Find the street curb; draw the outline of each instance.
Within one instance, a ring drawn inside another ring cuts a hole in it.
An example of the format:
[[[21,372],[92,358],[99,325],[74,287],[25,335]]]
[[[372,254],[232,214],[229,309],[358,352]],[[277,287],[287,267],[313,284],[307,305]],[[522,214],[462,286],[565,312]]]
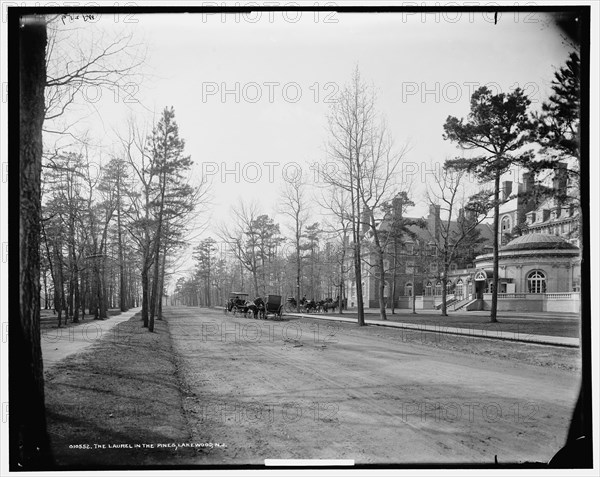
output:
[[[424,332],[440,333],[467,336],[476,338],[493,339],[553,346],[575,348],[580,348],[579,338],[527,334],[519,335],[519,333],[498,331],[491,333],[485,330],[480,330],[461,328],[445,327],[441,325],[422,325],[410,323],[394,322],[387,322],[365,319],[367,325],[396,328],[407,329]],[[284,313],[284,315],[333,321],[356,323],[356,319],[313,314],[293,313]]]

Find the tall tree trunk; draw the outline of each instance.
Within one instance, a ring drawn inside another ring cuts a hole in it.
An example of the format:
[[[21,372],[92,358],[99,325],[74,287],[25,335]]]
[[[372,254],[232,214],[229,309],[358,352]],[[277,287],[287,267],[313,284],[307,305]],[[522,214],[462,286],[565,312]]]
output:
[[[74,305],[73,301],[74,297],[74,291],[73,274],[71,269],[70,277],[68,283],[68,295],[67,304],[65,308],[66,312],[66,319],[73,318],[74,314]]]
[[[354,257],[355,276],[357,297],[357,322],[359,326],[365,326],[364,307],[363,297],[362,276],[361,251],[361,224],[360,209],[357,202],[352,200],[353,205],[356,209],[353,214],[353,219]]]
[[[442,287],[442,303],[441,316],[447,316],[447,284],[449,267],[447,250],[448,248],[448,243],[444,243],[443,260],[443,264]]]
[[[43,281],[44,297],[44,309],[46,310],[49,308],[48,303],[48,297],[47,278],[47,273],[45,269],[42,274]]]
[[[252,271],[254,284],[255,292],[256,296],[261,296],[259,295],[258,278],[258,274],[256,269],[256,265],[255,264]]]
[[[300,297],[301,289],[300,291],[301,285],[301,265],[300,242],[300,226],[297,219],[296,221],[296,281],[296,312],[300,311]]]
[[[149,279],[148,275],[149,271],[144,262],[142,269],[141,275],[142,287],[142,302],[141,309],[142,315],[143,327],[149,327],[149,320],[148,303]]]
[[[345,276],[344,271],[345,258],[346,254],[345,243],[345,237],[344,235],[341,255],[340,268],[340,282],[339,289],[340,289],[339,296],[339,302],[338,304],[340,313],[343,313],[344,293],[344,280]]]
[[[383,320],[387,320],[385,305],[385,299],[384,295],[385,287],[385,279],[384,256],[384,251],[381,244],[378,231],[376,227],[375,221],[372,211],[370,214],[370,222],[377,253],[377,259],[379,270],[379,279],[378,294],[380,313],[380,318]]]
[[[81,305],[80,302],[79,276],[79,271],[76,259],[73,264],[73,281],[72,279],[73,287],[73,292],[74,308],[72,317],[73,323],[79,323],[79,310]]]
[[[393,261],[392,282],[392,288],[391,295],[392,293],[391,302],[391,314],[395,314],[395,302],[397,294],[397,241],[394,237]]]
[[[414,258],[412,270],[412,291],[411,295],[412,301],[412,313],[416,315],[416,265],[416,255],[412,258]]]
[[[497,322],[498,279],[499,267],[499,239],[498,235],[499,231],[499,203],[500,181],[500,173],[496,173],[494,185],[495,189],[494,192],[494,220],[493,231],[494,235],[493,244],[493,278],[492,303],[490,317],[490,322]]]
[[[79,276],[80,276],[79,291],[79,304],[81,311],[81,318],[84,319],[85,317],[85,296],[86,278],[86,274],[85,269],[81,270]]]
[[[442,278],[442,311],[441,315],[443,316],[447,316],[447,280],[448,280],[446,271],[445,269],[443,277]]]
[[[40,287],[39,248],[41,209],[41,193],[42,127],[44,116],[44,88],[46,79],[45,52],[47,37],[45,19],[33,15],[21,17],[21,27],[18,31],[19,37],[19,105],[20,117],[19,130],[20,136],[19,157],[19,231],[18,277],[19,283],[19,313],[9,313],[10,364],[9,383],[10,415],[9,439],[10,457],[10,467],[11,471],[46,469],[52,464],[52,460],[46,426],[43,366],[40,339]],[[11,21],[20,21],[13,17]]]
[[[157,302],[158,288],[160,280],[160,255],[157,248],[155,248],[155,253],[153,263],[153,276],[151,293],[150,297],[149,322],[148,330],[152,332],[154,331],[154,323],[157,307]],[[158,236],[156,239],[158,243]]]
[[[123,312],[127,311],[128,307],[126,295],[126,282],[124,258],[122,235],[121,217],[120,196],[120,178],[117,183],[117,193],[119,202],[117,206],[117,230],[118,248],[119,270],[119,307],[122,313]]]
[[[362,275],[360,241],[360,230],[355,231],[354,258],[355,277],[356,281],[357,303],[357,321],[359,326],[365,326],[363,293],[362,280]],[[360,221],[356,221],[359,228],[360,226]]]
[[[53,279],[55,291],[55,309],[57,313],[58,327],[62,326],[62,314],[64,302],[63,295],[64,284],[63,281],[63,271],[62,262],[60,254],[60,242],[54,245],[55,267],[55,276]],[[65,325],[66,323],[66,316],[65,318]]]
[[[166,257],[167,249],[166,244],[163,251],[163,257],[161,263],[161,271],[160,276],[159,291],[158,289],[159,294],[157,306],[157,319],[162,321],[162,306],[164,286],[164,282],[166,263]]]
[[[100,256],[100,258],[95,260],[100,260],[100,264],[96,263],[95,271],[96,273],[96,291],[95,296],[97,300],[96,309],[95,315],[96,319],[107,319],[107,306],[105,289],[104,278],[104,273],[103,260]]]

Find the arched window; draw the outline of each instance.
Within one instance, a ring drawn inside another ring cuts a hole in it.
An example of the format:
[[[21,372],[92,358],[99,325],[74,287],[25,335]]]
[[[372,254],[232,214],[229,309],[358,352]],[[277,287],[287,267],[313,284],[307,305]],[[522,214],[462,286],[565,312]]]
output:
[[[463,295],[463,283],[462,279],[458,279],[455,286],[455,296],[460,297],[464,296]]]
[[[432,284],[431,282],[427,282],[426,287],[426,294],[427,296],[431,296],[432,294]]]
[[[509,233],[511,228],[511,221],[509,216],[504,216],[501,221],[501,229],[502,233]]]
[[[407,296],[412,296],[413,289],[413,285],[410,281],[409,283],[406,283],[404,289],[404,295]]]
[[[528,289],[529,293],[546,293],[546,275],[541,271],[537,270],[530,273],[527,278],[528,285]]]
[[[439,280],[436,284],[435,289],[435,295],[437,296],[441,296],[442,294],[442,284]]]

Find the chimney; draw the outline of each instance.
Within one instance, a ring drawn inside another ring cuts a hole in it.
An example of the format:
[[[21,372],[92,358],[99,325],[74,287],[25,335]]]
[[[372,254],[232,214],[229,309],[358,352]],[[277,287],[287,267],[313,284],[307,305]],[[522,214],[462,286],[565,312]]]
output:
[[[532,192],[534,188],[535,182],[535,177],[534,173],[530,172],[525,172],[523,175],[523,191],[526,192]]]
[[[429,228],[435,238],[435,240],[439,240],[440,228],[440,205],[430,204],[429,208],[429,212],[428,221]]]
[[[554,193],[555,197],[555,202],[558,206],[565,200],[567,192],[568,176],[567,168],[567,164],[563,162],[559,162],[557,166],[554,171],[553,184]]]
[[[522,223],[527,221],[527,214],[537,208],[535,193],[535,174],[532,172],[524,172],[522,178],[522,184],[519,184],[518,190],[519,190],[520,197],[518,197],[517,210],[517,222]]]
[[[364,206],[362,212],[360,219],[361,223],[361,230],[363,234],[368,232],[370,228],[370,224],[371,218],[370,209],[366,206]]]
[[[503,192],[503,200],[506,201],[512,193],[512,185],[513,187],[512,181],[504,181],[503,184],[502,188]]]
[[[401,219],[403,214],[402,210],[403,208],[403,200],[400,194],[399,194],[394,197],[392,202],[393,206],[393,210],[394,218],[397,219]]]

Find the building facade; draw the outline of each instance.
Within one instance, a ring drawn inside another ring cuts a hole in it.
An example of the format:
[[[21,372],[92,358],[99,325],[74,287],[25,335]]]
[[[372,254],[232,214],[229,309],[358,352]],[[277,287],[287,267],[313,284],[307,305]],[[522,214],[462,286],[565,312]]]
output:
[[[527,193],[533,188],[533,177],[526,172],[521,183],[502,182],[502,191],[504,202],[500,208],[499,225],[499,258],[498,309],[506,311],[555,311],[578,312],[580,300],[580,258],[579,209],[573,201],[560,201],[555,198],[549,198],[536,205]],[[441,270],[436,243],[439,239],[440,209],[432,204],[422,227],[410,226],[408,236],[400,245],[400,252],[386,258],[385,265],[387,278],[384,295],[388,309],[393,304],[395,308],[440,309],[442,300]],[[449,311],[466,310],[484,310],[490,308],[493,279],[493,231],[491,223],[482,223],[477,228],[478,241],[467,244],[467,248],[450,267],[447,283],[447,303]],[[379,308],[379,275],[376,269],[366,270],[363,279],[363,296],[365,307]],[[353,277],[349,277],[346,284],[346,295],[350,306],[356,306],[356,289]],[[555,180],[551,183],[555,189],[567,186],[563,180]],[[384,220],[379,226],[384,229],[387,225]]]

